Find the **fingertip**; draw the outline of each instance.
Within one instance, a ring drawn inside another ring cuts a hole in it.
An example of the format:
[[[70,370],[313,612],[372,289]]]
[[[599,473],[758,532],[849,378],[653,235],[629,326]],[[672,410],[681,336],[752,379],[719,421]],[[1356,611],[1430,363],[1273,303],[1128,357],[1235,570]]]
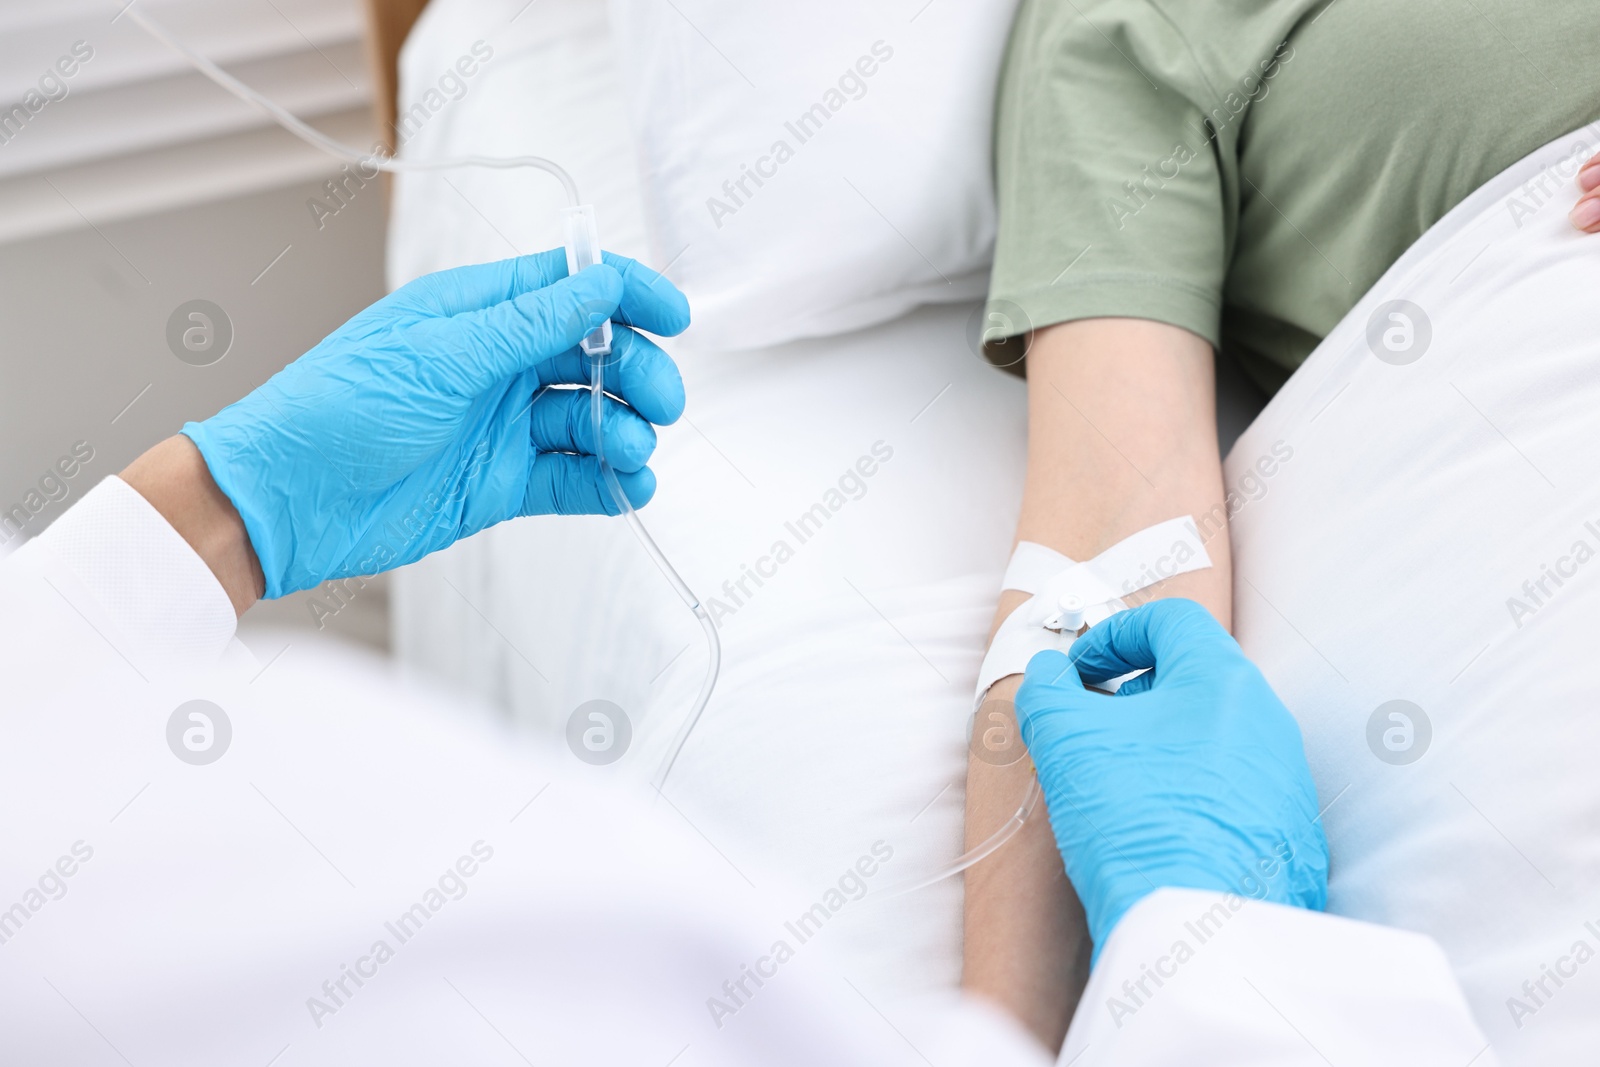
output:
[[[615,318],[619,305],[622,286],[620,277],[615,270],[604,264],[595,264],[538,293],[531,294],[519,299],[540,302],[549,311],[554,345],[563,351],[577,344],[580,339],[605,322]]]
[[[624,321],[628,324],[661,336],[677,336],[690,326],[691,314],[687,297],[663,274],[631,258],[606,252],[603,261],[620,271],[625,284],[621,300]]]
[[[653,392],[661,399],[661,406],[656,423],[665,426],[674,424],[683,414],[686,408],[686,395],[684,382],[675,364],[670,363],[653,375],[651,385]]]
[[[687,329],[691,321],[691,311],[687,296],[662,274],[641,266],[635,276],[647,275],[648,279],[641,286],[648,295],[646,299],[649,305],[648,330],[662,336],[677,336]]]
[[[1572,210],[1569,217],[1575,227],[1587,233],[1594,233],[1600,230],[1600,188],[1587,194],[1579,200]],[[1600,174],[1600,168],[1596,168],[1596,174]]]
[[[607,380],[614,383],[619,395],[642,416],[655,425],[663,426],[675,423],[684,413],[686,402],[685,388],[681,373],[674,360],[648,338],[627,328],[615,332],[613,348],[621,365],[619,372]]]
[[[1026,667],[1023,680],[1015,695],[1014,705],[1018,723],[1024,743],[1032,751],[1036,750],[1040,731],[1051,731],[1050,722],[1059,714],[1068,710],[1084,690],[1073,661],[1060,651],[1048,650],[1034,654]]]
[[[657,486],[655,475],[649,467],[645,466],[636,471],[617,473],[618,481],[631,506],[636,509],[641,508],[648,504],[653,497]]]
[[[635,473],[644,468],[654,451],[657,443],[657,437],[651,424],[631,410],[619,409],[614,426],[608,429],[606,441],[606,454],[614,469],[620,473]]]
[[[1025,679],[1036,678],[1048,684],[1055,684],[1064,680],[1081,685],[1074,663],[1069,656],[1058,650],[1045,650],[1035,654],[1029,661],[1025,669]]]
[[[1072,658],[1059,651],[1047,650],[1035,654],[1025,668],[1023,681],[1017,691],[1014,704],[1025,742],[1032,746],[1034,720],[1038,714],[1059,709],[1059,702],[1064,690],[1069,698],[1072,692],[1083,692],[1083,685]],[[1042,692],[1050,695],[1041,699]]]
[[[658,275],[667,290],[663,297],[664,309],[663,329],[659,332],[665,336],[676,336],[686,331],[691,324],[692,315],[691,308],[686,295],[663,276]]]

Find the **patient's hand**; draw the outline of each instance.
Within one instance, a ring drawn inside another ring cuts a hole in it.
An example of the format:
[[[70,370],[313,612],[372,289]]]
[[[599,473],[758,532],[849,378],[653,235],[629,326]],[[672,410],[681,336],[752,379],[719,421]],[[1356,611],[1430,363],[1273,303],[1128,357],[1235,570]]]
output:
[[[1570,217],[1574,225],[1581,230],[1590,233],[1600,232],[1600,153],[1587,162],[1579,173],[1577,181],[1583,194],[1572,211]]]

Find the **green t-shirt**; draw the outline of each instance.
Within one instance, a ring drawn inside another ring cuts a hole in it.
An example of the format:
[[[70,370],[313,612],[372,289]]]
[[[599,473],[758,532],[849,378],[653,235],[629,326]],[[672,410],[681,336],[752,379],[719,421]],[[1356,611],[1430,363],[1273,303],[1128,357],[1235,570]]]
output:
[[[1000,223],[990,311],[1037,327],[1084,317],[1125,316],[1158,320],[1189,329],[1234,358],[1264,387],[1274,391],[1408,246],[1471,191],[1531,151],[1600,117],[1600,8],[1591,0],[1450,0],[1022,0],[1003,73],[997,139]],[[1576,197],[1575,169],[1524,190],[1513,211],[1567,211]]]

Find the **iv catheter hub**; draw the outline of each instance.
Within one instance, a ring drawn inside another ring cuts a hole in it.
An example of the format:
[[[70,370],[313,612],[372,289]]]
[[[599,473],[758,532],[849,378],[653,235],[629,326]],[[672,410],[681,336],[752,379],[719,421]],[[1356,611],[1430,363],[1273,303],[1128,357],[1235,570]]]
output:
[[[585,204],[563,208],[566,254],[569,278],[587,268],[602,262],[602,251],[598,237],[595,211],[592,205]],[[582,339],[579,346],[585,355],[591,358],[610,355],[612,343],[612,323],[608,319]]]

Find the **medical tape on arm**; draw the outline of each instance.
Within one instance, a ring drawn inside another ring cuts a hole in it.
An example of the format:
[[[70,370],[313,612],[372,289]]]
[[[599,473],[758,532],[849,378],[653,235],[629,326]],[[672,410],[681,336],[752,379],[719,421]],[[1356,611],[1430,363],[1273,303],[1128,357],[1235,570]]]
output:
[[[981,667],[974,702],[980,705],[989,687],[1005,676],[1023,673],[1028,661],[1041,650],[1069,650],[1082,626],[1091,626],[1128,607],[1122,598],[1171,577],[1213,566],[1192,517],[1183,515],[1128,536],[1089,561],[1078,562],[1045,546],[1026,541],[1018,543],[1005,574],[1001,590],[1015,590],[1033,594],[1001,623]],[[1081,611],[1081,624],[1071,625]]]

